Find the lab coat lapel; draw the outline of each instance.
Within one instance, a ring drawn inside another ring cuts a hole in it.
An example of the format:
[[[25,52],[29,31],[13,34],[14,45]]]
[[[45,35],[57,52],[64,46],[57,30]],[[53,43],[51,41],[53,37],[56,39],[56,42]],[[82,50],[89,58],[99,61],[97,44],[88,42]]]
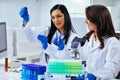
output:
[[[92,52],[100,47],[100,42],[99,41],[95,42],[94,43],[94,39],[95,38],[91,37],[89,42],[88,45],[89,52]]]
[[[100,46],[100,44],[98,43],[94,45],[95,46],[91,48],[90,52],[91,52],[99,48]]]

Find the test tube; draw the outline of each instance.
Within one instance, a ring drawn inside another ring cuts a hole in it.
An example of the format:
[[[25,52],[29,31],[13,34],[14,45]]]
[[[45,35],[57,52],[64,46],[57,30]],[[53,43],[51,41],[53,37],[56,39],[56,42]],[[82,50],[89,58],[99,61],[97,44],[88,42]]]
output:
[[[58,33],[56,33],[56,37],[58,37],[57,42],[57,44],[60,44],[60,38],[59,40],[60,35],[59,37]]]
[[[8,58],[6,56],[5,61],[5,72],[8,72]]]
[[[60,41],[58,37],[57,44],[60,44]]]

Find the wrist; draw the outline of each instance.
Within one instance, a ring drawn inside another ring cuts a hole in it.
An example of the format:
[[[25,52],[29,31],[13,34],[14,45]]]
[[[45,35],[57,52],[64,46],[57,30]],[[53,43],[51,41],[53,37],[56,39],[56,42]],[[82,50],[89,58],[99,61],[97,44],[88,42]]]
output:
[[[28,22],[23,22],[22,26],[23,24],[24,28],[26,26]]]
[[[63,50],[64,49],[64,45],[62,46],[58,46],[58,50]]]

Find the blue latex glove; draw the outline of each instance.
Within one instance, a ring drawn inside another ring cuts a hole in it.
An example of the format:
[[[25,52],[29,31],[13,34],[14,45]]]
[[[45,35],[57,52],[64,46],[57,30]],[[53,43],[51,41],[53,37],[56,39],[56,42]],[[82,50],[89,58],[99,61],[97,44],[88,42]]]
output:
[[[92,74],[88,73],[87,76],[89,80],[96,80],[96,77]]]
[[[89,73],[87,73],[87,76],[88,80],[96,80],[96,78],[93,74]],[[82,75],[80,80],[85,80],[84,75]]]
[[[84,76],[82,76],[78,75],[76,78],[76,80],[83,80],[84,78]]]
[[[29,16],[27,7],[24,7],[20,9],[19,15],[23,18],[23,22],[28,22],[29,20]]]
[[[56,37],[53,41],[53,45],[54,43],[57,47],[58,45],[58,50],[63,50],[64,48],[64,42],[62,38],[61,40],[61,37],[56,36]]]
[[[48,43],[48,41],[47,37],[42,35],[38,35],[38,40],[40,40],[42,44],[42,48],[45,50],[48,46],[47,41]]]

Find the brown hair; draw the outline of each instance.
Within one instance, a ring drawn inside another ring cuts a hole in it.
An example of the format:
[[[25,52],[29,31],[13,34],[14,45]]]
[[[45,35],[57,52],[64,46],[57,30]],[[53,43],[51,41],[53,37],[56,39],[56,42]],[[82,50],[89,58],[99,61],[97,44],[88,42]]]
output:
[[[113,24],[110,13],[106,7],[102,5],[90,5],[92,6],[88,6],[85,11],[86,12],[86,16],[89,21],[97,25],[97,34],[99,41],[100,39],[101,46],[100,47],[101,49],[104,48],[104,39],[107,38],[112,37],[116,37],[116,36]],[[89,38],[94,31],[90,31],[90,32],[86,34],[86,37],[89,41]]]

